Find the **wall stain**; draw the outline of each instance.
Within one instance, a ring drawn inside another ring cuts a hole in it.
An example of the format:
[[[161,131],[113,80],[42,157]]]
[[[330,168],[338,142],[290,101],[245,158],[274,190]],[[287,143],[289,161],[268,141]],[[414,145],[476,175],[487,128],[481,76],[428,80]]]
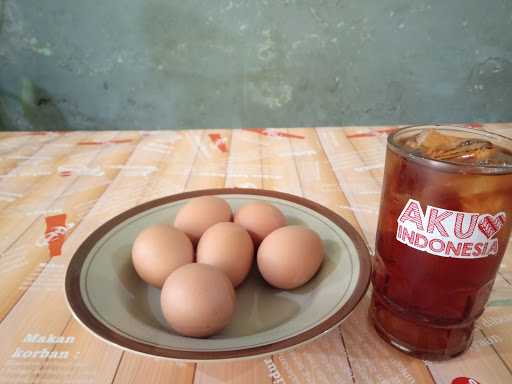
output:
[[[31,124],[32,128],[37,131],[56,130],[60,131],[69,129],[68,125],[64,116],[57,106],[55,102],[46,90],[38,86],[29,79],[27,78],[23,78],[21,84],[21,103],[23,112],[26,119]]]

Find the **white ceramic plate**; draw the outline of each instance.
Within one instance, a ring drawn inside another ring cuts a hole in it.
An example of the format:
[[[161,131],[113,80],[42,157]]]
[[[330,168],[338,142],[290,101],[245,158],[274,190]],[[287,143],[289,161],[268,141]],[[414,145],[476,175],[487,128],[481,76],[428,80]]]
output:
[[[66,276],[66,294],[69,305],[76,318],[93,333],[107,341],[136,352],[183,360],[214,360],[252,357],[276,352],[313,339],[340,323],[355,307],[366,291],[370,275],[370,261],[367,247],[352,226],[335,213],[316,203],[296,196],[272,191],[241,189],[217,189],[190,192],[158,199],[133,208],[105,223],[86,239],[72,258]],[[266,284],[254,267],[246,281],[237,289],[237,303],[233,321],[221,333],[209,338],[201,339],[180,336],[169,329],[164,321],[159,304],[160,290],[147,285],[138,278],[131,264],[131,248],[136,235],[147,226],[157,223],[172,223],[178,209],[194,196],[213,194],[224,198],[234,210],[246,203],[257,200],[272,203],[284,213],[290,224],[303,224],[317,232],[323,240],[326,251],[326,258],[320,270],[312,280],[302,287],[288,291],[273,288]]]

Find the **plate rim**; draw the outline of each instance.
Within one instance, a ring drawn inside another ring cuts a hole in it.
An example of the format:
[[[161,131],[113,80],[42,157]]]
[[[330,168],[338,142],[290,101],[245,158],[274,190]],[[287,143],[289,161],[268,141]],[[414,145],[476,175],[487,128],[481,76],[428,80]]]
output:
[[[241,188],[215,188],[190,191],[166,196],[146,202],[131,208],[110,219],[92,232],[81,244],[72,256],[67,268],[65,279],[65,295],[67,304],[71,311],[74,318],[94,335],[107,342],[127,350],[152,356],[188,361],[201,361],[241,359],[262,356],[289,349],[304,343],[312,341],[341,323],[354,309],[364,296],[370,283],[371,266],[370,253],[366,244],[361,236],[350,223],[333,211],[326,207],[313,201],[299,196],[279,191],[261,189]],[[80,289],[80,279],[83,265],[87,256],[97,242],[111,230],[128,219],[138,214],[156,207],[178,201],[206,195],[254,195],[280,199],[304,206],[327,218],[348,235],[354,245],[360,264],[360,272],[353,292],[348,301],[330,316],[309,329],[284,339],[245,349],[233,349],[218,351],[189,351],[156,346],[128,338],[115,332],[102,323],[91,313],[82,297]]]

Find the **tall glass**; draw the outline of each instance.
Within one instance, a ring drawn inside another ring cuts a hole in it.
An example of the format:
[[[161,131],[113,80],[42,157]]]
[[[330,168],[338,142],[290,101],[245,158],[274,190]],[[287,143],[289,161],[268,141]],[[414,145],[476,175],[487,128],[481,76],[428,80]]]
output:
[[[512,139],[480,130],[441,126],[429,127],[409,127],[397,131],[388,138],[385,168],[372,277],[373,292],[370,314],[377,331],[386,341],[405,352],[426,359],[446,359],[464,352],[470,345],[475,321],[482,313],[487,302],[510,236],[512,219]]]

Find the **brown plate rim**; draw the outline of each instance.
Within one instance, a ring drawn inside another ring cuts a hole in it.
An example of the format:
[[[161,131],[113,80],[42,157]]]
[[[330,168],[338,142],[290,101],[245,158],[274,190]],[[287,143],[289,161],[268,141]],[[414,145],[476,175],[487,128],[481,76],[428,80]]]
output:
[[[314,339],[337,325],[348,316],[364,296],[369,285],[371,269],[370,254],[364,241],[357,231],[343,218],[328,208],[308,199],[287,193],[270,190],[242,188],[217,188],[185,192],[156,199],[131,208],[109,220],[94,231],[79,247],[71,258],[65,277],[65,292],[68,305],[75,316],[81,323],[93,333],[103,339],[121,347],[136,352],[156,356],[181,360],[198,361],[232,359],[254,357],[281,351]],[[91,249],[101,238],[118,225],[130,218],[147,210],[163,205],[182,200],[205,195],[221,195],[224,194],[235,194],[263,196],[285,200],[307,207],[327,218],[346,233],[352,241],[359,257],[360,265],[360,271],[354,291],[347,302],[336,312],[320,323],[305,331],[285,339],[258,346],[245,349],[237,349],[217,351],[188,351],[156,346],[137,341],[115,332],[99,321],[87,308],[80,291],[80,278],[84,262]]]

